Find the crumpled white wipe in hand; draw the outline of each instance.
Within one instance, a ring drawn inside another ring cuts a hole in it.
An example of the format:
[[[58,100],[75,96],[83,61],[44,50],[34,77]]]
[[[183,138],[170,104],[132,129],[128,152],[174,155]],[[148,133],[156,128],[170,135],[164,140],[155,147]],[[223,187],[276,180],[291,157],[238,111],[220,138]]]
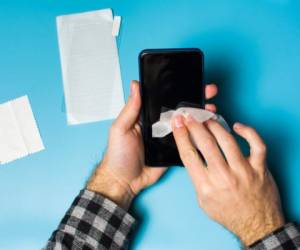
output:
[[[177,114],[182,114],[185,118],[189,114],[195,118],[198,122],[204,122],[210,119],[214,120],[220,123],[226,130],[230,132],[230,129],[228,125],[222,116],[201,108],[185,107],[181,107],[174,110],[170,110],[165,112],[161,112],[159,121],[158,121],[152,125],[152,137],[157,137],[155,138],[163,137],[171,133],[172,132],[171,121],[173,117]]]

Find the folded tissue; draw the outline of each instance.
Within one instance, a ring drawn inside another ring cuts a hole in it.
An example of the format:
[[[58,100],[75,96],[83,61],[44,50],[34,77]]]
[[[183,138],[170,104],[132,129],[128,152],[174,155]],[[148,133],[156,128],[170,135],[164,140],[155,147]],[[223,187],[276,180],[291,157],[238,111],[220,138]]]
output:
[[[204,122],[210,119],[214,120],[220,123],[226,130],[230,132],[230,129],[228,125],[222,116],[201,108],[195,107],[183,107],[178,105],[176,109],[174,110],[168,110],[164,112],[161,112],[159,121],[155,122],[152,126],[152,137],[154,137],[158,138],[163,137],[171,133],[172,131],[171,123],[172,119],[176,114],[180,114],[184,116],[185,118],[189,114],[195,118],[198,122]]]

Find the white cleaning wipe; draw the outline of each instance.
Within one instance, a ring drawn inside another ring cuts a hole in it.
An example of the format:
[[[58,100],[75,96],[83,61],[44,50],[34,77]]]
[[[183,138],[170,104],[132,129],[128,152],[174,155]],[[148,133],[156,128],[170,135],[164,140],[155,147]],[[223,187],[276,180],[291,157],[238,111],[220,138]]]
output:
[[[22,157],[35,153],[44,149],[44,146],[39,133],[32,111],[30,105],[27,95],[19,98],[5,103],[0,105],[0,164],[4,164]]]
[[[57,25],[60,55],[62,72],[68,124],[72,125],[109,119],[113,119],[117,116],[124,105],[124,97],[122,85],[118,53],[117,49],[116,38],[112,33],[117,33],[121,18],[117,18],[115,22],[115,27],[113,30],[113,17],[111,8],[101,10],[61,16],[57,17]]]
[[[228,125],[221,115],[219,115],[201,108],[185,107],[181,107],[174,110],[169,110],[160,114],[160,118],[158,122],[154,123],[152,126],[152,137],[163,137],[167,135],[172,132],[171,121],[173,117],[177,114],[180,114],[186,117],[189,114],[195,118],[198,122],[204,122],[210,119],[212,119],[218,121],[226,130],[230,131],[230,129]]]

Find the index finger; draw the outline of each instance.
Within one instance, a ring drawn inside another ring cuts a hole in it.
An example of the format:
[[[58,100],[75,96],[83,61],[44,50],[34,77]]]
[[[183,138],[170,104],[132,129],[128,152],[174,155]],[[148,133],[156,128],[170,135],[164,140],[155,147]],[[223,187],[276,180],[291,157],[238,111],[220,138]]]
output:
[[[206,178],[207,172],[205,165],[200,156],[197,150],[193,144],[190,138],[189,133],[187,129],[184,124],[183,120],[184,118],[180,115],[176,115],[172,121],[172,127],[173,133],[175,140],[181,159],[183,163],[186,167],[194,183],[202,182]]]

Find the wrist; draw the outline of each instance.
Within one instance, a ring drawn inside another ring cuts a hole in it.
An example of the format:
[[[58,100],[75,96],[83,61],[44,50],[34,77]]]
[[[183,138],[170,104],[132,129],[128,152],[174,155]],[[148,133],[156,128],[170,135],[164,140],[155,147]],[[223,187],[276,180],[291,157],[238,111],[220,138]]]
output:
[[[277,229],[283,226],[285,223],[284,219],[282,215],[274,216],[272,221],[263,220],[259,223],[255,222],[255,220],[252,221],[251,226],[245,226],[238,235],[244,245],[248,247],[257,241],[261,239],[270,234]]]
[[[88,190],[98,193],[109,199],[114,202],[119,206],[126,210],[130,207],[131,202],[134,197],[134,193],[133,193],[128,185],[120,182],[120,181],[116,179],[114,175],[105,169],[99,166],[93,175],[88,182],[87,187]]]

